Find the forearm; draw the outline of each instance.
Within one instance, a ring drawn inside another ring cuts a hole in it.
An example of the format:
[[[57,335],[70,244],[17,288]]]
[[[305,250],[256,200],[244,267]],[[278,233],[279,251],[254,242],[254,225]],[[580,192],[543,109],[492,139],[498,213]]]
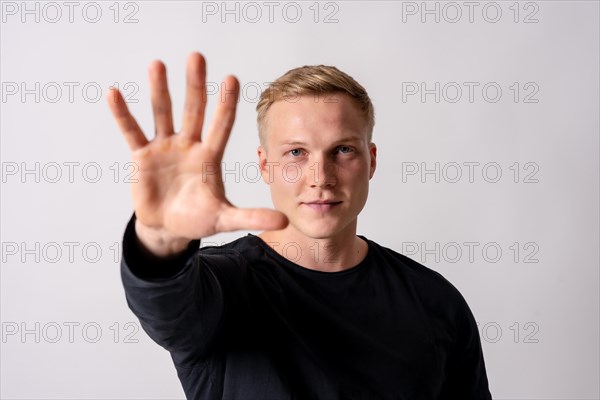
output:
[[[213,338],[222,316],[222,293],[214,288],[219,286],[211,275],[206,273],[205,269],[199,268],[196,256],[200,241],[191,241],[182,252],[169,257],[157,257],[140,248],[135,227],[136,218],[134,214],[127,225],[123,239],[123,257],[121,263],[121,275],[128,306],[139,319],[142,327],[154,341],[169,351],[183,363],[194,362],[201,358]]]

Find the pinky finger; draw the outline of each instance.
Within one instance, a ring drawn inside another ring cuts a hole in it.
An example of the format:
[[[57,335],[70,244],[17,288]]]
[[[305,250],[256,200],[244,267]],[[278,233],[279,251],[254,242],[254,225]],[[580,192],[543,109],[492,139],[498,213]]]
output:
[[[106,99],[109,107],[118,126],[126,140],[130,149],[133,151],[138,149],[148,144],[148,141],[134,118],[129,111],[125,102],[120,92],[116,88],[111,88],[108,92]]]

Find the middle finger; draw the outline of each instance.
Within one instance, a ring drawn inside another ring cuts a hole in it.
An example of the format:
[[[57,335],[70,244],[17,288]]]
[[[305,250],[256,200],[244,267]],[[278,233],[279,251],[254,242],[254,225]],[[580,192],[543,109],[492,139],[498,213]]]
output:
[[[155,61],[150,66],[149,71],[149,75],[151,91],[151,97],[156,133],[156,137],[166,138],[174,133],[173,125],[171,100],[168,89],[166,74],[166,69],[163,63],[159,61]]]
[[[201,54],[196,52],[189,55],[187,62],[186,79],[187,82],[186,93],[181,134],[192,140],[200,140],[207,100],[206,83],[206,69],[205,60]]]

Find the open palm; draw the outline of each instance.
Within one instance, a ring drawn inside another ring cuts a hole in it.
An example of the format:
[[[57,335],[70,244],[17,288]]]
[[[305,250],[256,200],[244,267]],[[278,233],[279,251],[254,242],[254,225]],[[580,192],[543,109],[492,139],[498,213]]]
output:
[[[132,184],[132,193],[137,222],[149,229],[173,238],[198,239],[221,232],[246,229],[270,230],[284,228],[288,219],[278,211],[266,209],[240,209],[235,207],[226,199],[220,167],[225,147],[233,126],[239,92],[239,83],[235,77],[229,75],[222,84],[227,89],[216,106],[214,117],[205,135],[202,132],[207,96],[205,80],[205,60],[201,54],[193,53],[188,57],[186,95],[181,133],[174,134],[171,101],[168,91],[165,66],[159,61],[152,62],[149,69],[152,105],[156,130],[154,139],[149,142],[129,110],[119,91],[113,88],[107,99],[113,115],[132,152],[133,160],[139,168],[137,182]]]

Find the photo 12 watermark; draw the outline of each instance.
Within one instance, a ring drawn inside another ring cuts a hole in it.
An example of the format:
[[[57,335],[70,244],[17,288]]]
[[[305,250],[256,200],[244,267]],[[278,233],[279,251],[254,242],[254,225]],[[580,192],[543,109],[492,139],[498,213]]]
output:
[[[204,1],[201,4],[201,23],[217,22],[222,23],[244,23],[248,24],[265,23],[283,23],[294,24],[304,21],[315,23],[332,24],[339,23],[340,11],[340,2],[324,1],[302,1],[298,2],[290,1],[283,2],[273,1],[256,2],[252,1],[222,1],[218,2]]]
[[[498,103],[502,101],[506,101],[516,103],[535,104],[540,102],[539,96],[540,88],[539,84],[533,81],[519,82],[513,82],[505,84],[494,81],[481,82],[473,81],[455,82],[457,81],[443,82],[438,81],[432,82],[410,82],[406,81],[401,83],[401,98],[403,103],[458,103]]]
[[[96,2],[64,1],[60,2],[50,1],[3,1],[0,3],[2,24],[30,24],[34,23],[55,24],[65,23],[70,24],[81,23],[96,24],[102,21],[106,21],[114,23],[133,24],[139,23],[140,9],[140,2],[102,1]]]
[[[416,258],[422,263],[447,263],[454,264],[458,263],[479,264],[496,264],[502,261],[515,263],[536,264],[540,262],[539,256],[540,248],[538,243],[534,241],[521,242],[517,241],[509,242],[488,241],[484,242],[480,241],[467,241],[427,242],[405,241],[401,243],[401,253],[411,258]]]
[[[96,24],[102,21],[108,21],[117,24],[136,24],[140,22],[140,3],[133,1],[21,1],[3,1],[0,5],[2,12],[2,24],[9,24],[17,23],[22,24],[56,24],[63,23],[70,24],[81,23]]]
[[[120,263],[122,256],[122,243],[118,241],[106,243],[95,241],[30,241],[5,240],[0,243],[1,249],[1,258],[4,269],[15,265],[32,264],[38,264],[55,265],[59,263],[62,265],[93,265],[101,262],[104,263],[116,264]]]
[[[109,85],[93,81],[82,82],[72,81],[64,81],[60,82],[52,81],[47,82],[37,81],[3,81],[1,84],[1,100],[3,104],[18,103],[48,103],[52,104],[77,103],[85,103],[94,104],[102,100],[106,93],[104,89]],[[126,103],[139,103],[137,96],[139,91],[139,85],[135,82],[113,82],[109,88],[115,88],[120,90]]]
[[[3,321],[2,326],[2,343],[34,343],[38,344],[51,343],[86,343],[90,344],[105,343],[112,343],[135,344],[139,343],[140,325],[136,322],[116,322],[103,323],[92,321],[81,322],[69,321],[17,321]]]
[[[497,2],[489,1],[484,2],[474,1],[464,1],[460,2],[452,1],[402,1],[401,6],[401,23],[419,23],[424,24],[439,23],[447,23],[451,24],[464,23],[472,24],[477,23],[496,24],[502,21],[509,21],[513,23],[536,24],[540,22],[540,6],[538,2],[524,1],[501,1]]]
[[[103,163],[92,161],[85,162],[79,161],[49,161],[45,162],[31,161],[26,162],[6,161],[1,163],[1,179],[3,184],[9,183],[30,184],[59,184],[63,183],[74,184],[92,184],[108,182],[121,184],[126,183],[138,183],[139,165],[134,162],[123,162]]]
[[[442,183],[455,184],[466,183],[471,184],[479,182],[493,184],[501,182],[509,182],[517,184],[535,184],[540,183],[540,167],[537,162],[531,161],[502,163],[494,161],[466,161],[428,162],[402,161],[400,165],[402,183]]]

